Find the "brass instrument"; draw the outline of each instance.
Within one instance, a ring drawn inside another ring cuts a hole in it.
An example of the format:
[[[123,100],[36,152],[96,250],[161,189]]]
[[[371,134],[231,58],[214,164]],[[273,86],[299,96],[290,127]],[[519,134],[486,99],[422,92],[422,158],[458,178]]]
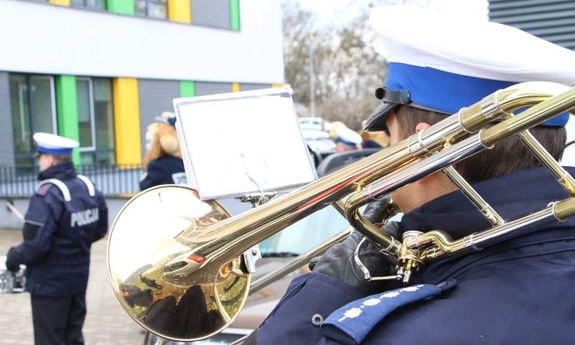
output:
[[[351,225],[381,247],[382,251],[396,258],[399,269],[393,278],[408,282],[413,272],[423,269],[427,262],[479,249],[519,235],[531,224],[538,222],[561,221],[575,214],[575,182],[529,133],[528,129],[575,107],[575,88],[548,82],[526,82],[498,91],[419,133],[281,197],[233,217],[216,201],[202,201],[194,190],[183,186],[160,186],[140,193],[131,199],[118,214],[109,235],[108,256],[109,277],[114,291],[124,309],[141,326],[166,339],[188,341],[206,338],[224,329],[239,313],[249,293],[251,276],[249,258],[242,254],[263,240],[312,213],[329,205],[333,206],[346,216]],[[452,164],[517,134],[529,148],[552,172],[571,197],[515,220],[505,221],[457,174]],[[492,224],[492,228],[455,240],[440,230],[423,233],[411,230],[401,239],[392,238],[360,215],[360,207],[405,185],[439,170],[447,174]],[[515,116],[512,111],[530,107]]]

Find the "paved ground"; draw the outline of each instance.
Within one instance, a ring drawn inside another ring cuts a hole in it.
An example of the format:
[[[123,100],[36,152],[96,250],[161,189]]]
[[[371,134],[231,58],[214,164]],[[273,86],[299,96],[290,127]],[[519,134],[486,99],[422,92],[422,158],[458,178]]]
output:
[[[144,336],[139,327],[122,308],[113,293],[109,283],[106,265],[106,254],[107,237],[92,245],[91,271],[87,294],[87,305],[88,311],[84,328],[85,345],[139,345],[143,343]],[[29,293],[0,294],[0,345],[34,345],[31,317]],[[5,255],[11,246],[20,243],[21,239],[20,229],[0,229],[0,255]]]

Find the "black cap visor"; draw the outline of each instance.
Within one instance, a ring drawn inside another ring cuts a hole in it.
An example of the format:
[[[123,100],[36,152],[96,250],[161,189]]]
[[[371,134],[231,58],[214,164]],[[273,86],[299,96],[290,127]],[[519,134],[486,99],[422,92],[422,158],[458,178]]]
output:
[[[381,103],[371,114],[367,119],[364,125],[363,131],[388,131],[385,120],[388,114],[400,104],[396,103]]]
[[[388,131],[385,121],[386,116],[397,106],[401,104],[411,104],[411,93],[407,90],[396,91],[383,88],[379,88],[375,90],[375,97],[383,101],[383,103],[376,108],[368,118],[365,123],[363,130],[366,131]]]

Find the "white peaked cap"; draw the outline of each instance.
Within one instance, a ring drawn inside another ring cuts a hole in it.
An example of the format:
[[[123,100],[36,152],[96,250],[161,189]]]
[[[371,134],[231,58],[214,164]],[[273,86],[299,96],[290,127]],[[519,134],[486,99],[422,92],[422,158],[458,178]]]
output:
[[[453,12],[410,6],[382,6],[370,11],[370,24],[380,35],[388,51],[387,57],[390,62],[395,61],[423,67],[432,67],[449,72],[470,76],[512,82],[539,81],[552,81],[571,86],[575,85],[575,52],[537,37],[513,27],[469,16],[458,16]]]
[[[33,137],[38,146],[38,152],[43,153],[54,155],[71,155],[74,148],[79,146],[78,142],[74,140],[53,134],[40,132],[34,134]]]
[[[350,146],[355,146],[361,143],[362,142],[362,138],[360,134],[345,126],[346,125],[341,125],[336,128],[337,137],[336,140]]]
[[[371,130],[376,121],[380,123],[396,104],[407,104],[448,114],[454,113],[463,107],[470,105],[498,90],[520,82],[537,81],[554,82],[570,86],[575,85],[575,52],[537,37],[513,27],[453,12],[412,6],[391,5],[374,8],[370,14],[369,23],[383,41],[390,66],[385,91],[410,92],[390,98],[382,94],[383,104],[374,112],[366,124],[366,129]],[[548,121],[544,125],[563,126],[569,117],[566,113]]]

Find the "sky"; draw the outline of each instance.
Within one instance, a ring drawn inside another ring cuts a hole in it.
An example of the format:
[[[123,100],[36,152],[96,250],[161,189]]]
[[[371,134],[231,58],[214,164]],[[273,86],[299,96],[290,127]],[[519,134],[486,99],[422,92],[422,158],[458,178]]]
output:
[[[354,15],[354,11],[358,11],[362,7],[366,7],[370,1],[366,0],[298,0],[302,8],[310,10],[316,13],[320,19],[318,22],[328,24],[335,21],[343,22],[349,17]],[[390,0],[386,3],[407,3],[427,7],[431,7],[449,10],[454,10],[465,15],[476,16],[487,18],[488,10],[488,0],[398,0],[394,1]],[[386,1],[379,1],[380,4]],[[377,0],[372,2],[379,3]]]

